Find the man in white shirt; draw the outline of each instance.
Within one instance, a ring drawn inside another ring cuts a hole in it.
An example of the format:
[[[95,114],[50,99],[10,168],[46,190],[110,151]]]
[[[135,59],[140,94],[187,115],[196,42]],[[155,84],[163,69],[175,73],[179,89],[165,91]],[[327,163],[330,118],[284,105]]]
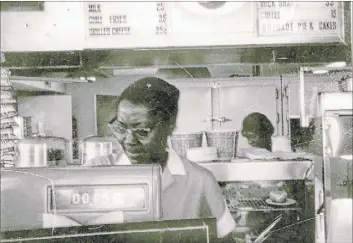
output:
[[[179,89],[159,78],[149,77],[138,80],[127,88],[119,97],[117,109],[117,117],[112,126],[114,133],[122,147],[124,152],[117,160],[112,156],[91,160],[88,165],[94,166],[112,164],[137,164],[156,163],[160,164],[163,170],[162,181],[162,219],[187,219],[207,217],[217,217],[217,233],[219,238],[223,238],[235,229],[235,222],[230,213],[224,199],[220,188],[212,173],[208,170],[194,163],[179,157],[172,149],[168,148],[168,138],[175,128],[178,111]]]

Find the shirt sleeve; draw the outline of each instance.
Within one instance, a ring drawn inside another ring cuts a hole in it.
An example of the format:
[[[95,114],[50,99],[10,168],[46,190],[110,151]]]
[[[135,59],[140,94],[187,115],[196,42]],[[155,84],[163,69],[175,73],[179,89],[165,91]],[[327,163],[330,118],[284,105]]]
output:
[[[234,230],[236,226],[236,224],[229,210],[225,200],[223,196],[222,191],[218,183],[215,178],[211,172],[207,170],[206,175],[204,186],[204,200],[208,207],[212,216],[217,218],[217,234],[218,238],[222,238],[226,236]]]

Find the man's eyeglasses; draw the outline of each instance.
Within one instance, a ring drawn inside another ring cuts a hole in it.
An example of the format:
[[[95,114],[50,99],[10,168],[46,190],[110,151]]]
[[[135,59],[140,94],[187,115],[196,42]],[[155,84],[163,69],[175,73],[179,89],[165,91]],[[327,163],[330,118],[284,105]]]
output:
[[[141,137],[147,137],[152,130],[151,128],[127,128],[122,126],[118,124],[117,119],[116,117],[107,124],[108,129],[109,127],[110,129],[114,135],[120,137],[125,136],[128,134],[135,134]]]

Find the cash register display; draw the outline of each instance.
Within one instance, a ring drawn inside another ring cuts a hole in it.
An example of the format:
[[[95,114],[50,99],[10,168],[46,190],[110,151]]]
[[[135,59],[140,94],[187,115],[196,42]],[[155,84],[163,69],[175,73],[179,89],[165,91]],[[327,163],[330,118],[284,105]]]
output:
[[[91,212],[114,211],[114,210],[121,211],[143,211],[147,210],[148,194],[148,184],[135,184],[133,185],[101,185],[93,186],[95,185],[57,186],[53,189],[48,186],[48,211],[51,212],[55,211],[58,213],[63,212]]]

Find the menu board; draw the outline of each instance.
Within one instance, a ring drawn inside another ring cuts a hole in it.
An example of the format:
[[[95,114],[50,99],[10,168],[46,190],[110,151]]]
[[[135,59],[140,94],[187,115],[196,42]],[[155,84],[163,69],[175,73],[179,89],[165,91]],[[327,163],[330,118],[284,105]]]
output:
[[[234,46],[291,44],[306,43],[317,43],[342,42],[344,34],[343,17],[343,2],[301,2],[275,1],[253,2],[109,2],[85,2],[84,14],[85,22],[85,49],[171,48],[218,46]]]
[[[166,46],[166,37],[169,33],[167,23],[167,9],[168,3],[160,2],[85,2],[85,36],[86,48],[125,48],[162,46]]]
[[[341,3],[337,2],[281,2],[283,1],[275,2],[265,2],[258,2],[259,36],[282,35],[290,36],[293,35],[309,36],[307,35],[326,36],[335,36],[339,35],[342,28],[341,24],[342,22],[342,15],[340,11]]]

